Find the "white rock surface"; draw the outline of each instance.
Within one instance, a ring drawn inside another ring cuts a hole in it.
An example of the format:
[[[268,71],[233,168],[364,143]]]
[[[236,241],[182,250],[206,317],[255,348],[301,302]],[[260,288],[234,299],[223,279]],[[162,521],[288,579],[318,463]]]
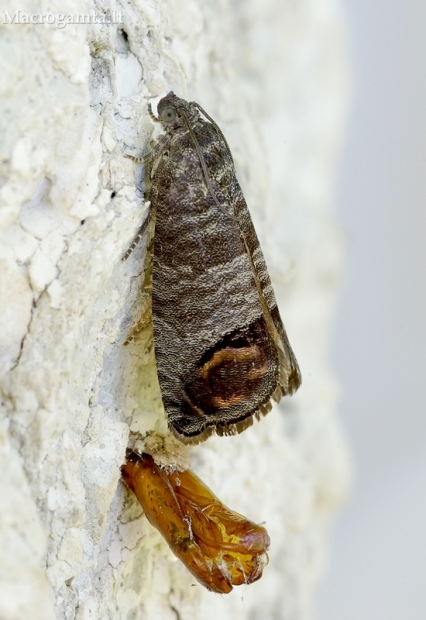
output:
[[[45,25],[3,24],[0,40],[1,207],[0,212],[0,376],[2,424],[0,428],[0,620],[107,620],[220,618],[306,620],[312,617],[313,590],[322,572],[329,520],[346,493],[350,477],[348,454],[336,414],[337,390],[327,357],[329,330],[341,256],[341,240],[331,210],[334,175],[348,92],[344,26],[338,1],[220,0],[133,0],[122,5],[107,1],[90,4],[98,15],[114,9],[123,11],[122,26]],[[147,152],[154,128],[147,114],[147,101],[155,102],[169,90],[200,103],[222,127],[235,157],[239,177],[259,231],[289,335],[302,368],[304,383],[300,393],[273,410],[268,417],[236,438],[212,438],[188,452],[193,467],[225,503],[259,523],[265,521],[272,540],[270,562],[261,581],[222,598],[203,590],[171,555],[160,535],[149,525],[135,501],[118,480],[128,440],[148,431],[167,432],[154,366],[144,265],[147,238],[125,263],[120,260],[149,210],[143,199],[142,170],[122,154]],[[63,0],[50,3],[52,14],[87,13],[86,3]],[[19,8],[29,15],[40,12],[38,3],[28,0]],[[124,342],[138,323],[137,337],[125,347]]]

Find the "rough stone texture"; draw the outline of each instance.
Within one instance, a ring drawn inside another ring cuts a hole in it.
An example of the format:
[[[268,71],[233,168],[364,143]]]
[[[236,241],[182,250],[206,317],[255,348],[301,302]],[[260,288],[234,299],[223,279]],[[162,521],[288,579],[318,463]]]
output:
[[[2,25],[0,44],[1,133],[0,360],[1,413],[0,442],[0,620],[107,620],[219,618],[304,620],[312,617],[313,590],[322,572],[329,519],[346,492],[350,476],[346,447],[336,415],[337,390],[327,360],[329,329],[342,248],[331,210],[332,189],[347,95],[344,31],[338,0],[237,0],[134,0],[126,4],[92,3],[90,7],[100,13],[116,8],[124,12],[122,31],[112,26]],[[261,238],[285,323],[305,378],[301,391],[239,437],[211,439],[187,452],[171,443],[171,458],[190,459],[194,469],[229,506],[266,525],[272,539],[270,562],[261,581],[222,598],[202,590],[174,558],[118,478],[127,443],[150,431],[166,432],[153,359],[149,293],[144,268],[147,244],[141,243],[126,263],[120,260],[149,209],[143,202],[142,170],[122,154],[147,152],[154,128],[147,114],[146,101],[155,101],[169,90],[202,104],[221,126],[234,154],[241,183]],[[86,3],[62,0],[48,4],[51,13],[85,13]],[[40,13],[40,3],[29,0],[20,4],[22,13]]]

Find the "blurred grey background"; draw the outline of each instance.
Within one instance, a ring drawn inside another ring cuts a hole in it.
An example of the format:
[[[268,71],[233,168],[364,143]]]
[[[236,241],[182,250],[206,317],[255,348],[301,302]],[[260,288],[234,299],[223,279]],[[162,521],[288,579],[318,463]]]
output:
[[[426,617],[426,291],[425,283],[426,259],[426,3],[418,0],[344,0],[351,38],[354,73],[354,95],[341,168],[336,203],[347,241],[347,266],[338,307],[332,355],[342,387],[341,413],[353,449],[357,479],[351,502],[340,515],[333,531],[329,573],[318,595],[319,620],[412,620]]]

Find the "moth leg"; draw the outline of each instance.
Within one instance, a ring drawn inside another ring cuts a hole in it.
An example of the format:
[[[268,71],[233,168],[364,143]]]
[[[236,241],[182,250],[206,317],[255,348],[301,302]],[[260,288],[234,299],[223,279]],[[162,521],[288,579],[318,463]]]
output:
[[[140,157],[137,157],[131,154],[126,152],[121,154],[125,157],[132,160],[133,161],[138,164],[142,164],[146,163],[151,159],[152,155],[152,151]],[[126,143],[124,146],[130,149]]]
[[[154,140],[150,141],[151,152],[147,153],[141,157],[137,157],[129,153],[122,154],[127,158],[133,161],[138,164],[145,164],[149,162],[154,158],[161,153],[164,147],[169,140],[168,136],[161,136],[157,144]]]
[[[129,248],[123,256],[122,261],[126,261],[142,238],[151,220],[151,212],[149,212],[146,217],[141,226]]]
[[[148,162],[152,159],[152,152],[151,152],[145,156],[141,157],[136,157],[130,154],[125,154],[124,156],[129,159],[133,161],[137,164],[144,164]]]

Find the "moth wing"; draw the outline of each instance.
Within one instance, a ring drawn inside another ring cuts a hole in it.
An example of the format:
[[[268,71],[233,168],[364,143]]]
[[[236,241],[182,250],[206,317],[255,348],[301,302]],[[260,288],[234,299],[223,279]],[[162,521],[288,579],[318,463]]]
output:
[[[232,202],[235,206],[234,213],[239,225],[241,233],[251,265],[253,276],[255,280],[267,325],[271,336],[276,344],[280,360],[280,369],[279,386],[272,396],[277,403],[283,395],[290,395],[297,391],[301,383],[302,377],[297,361],[290,344],[281,318],[265,260],[253,222],[240,186],[237,180],[233,161],[226,143],[222,145],[222,157],[227,160],[230,168],[234,171],[233,182],[228,185],[233,195]]]
[[[280,314],[266,264],[253,223],[242,193],[240,199],[236,204],[236,213],[241,229],[242,234],[250,261],[254,278],[258,289],[261,302],[264,308],[266,323],[279,352],[280,368],[279,387],[273,395],[273,399],[278,403],[283,395],[291,395],[300,387],[302,378],[298,364],[288,339]]]

